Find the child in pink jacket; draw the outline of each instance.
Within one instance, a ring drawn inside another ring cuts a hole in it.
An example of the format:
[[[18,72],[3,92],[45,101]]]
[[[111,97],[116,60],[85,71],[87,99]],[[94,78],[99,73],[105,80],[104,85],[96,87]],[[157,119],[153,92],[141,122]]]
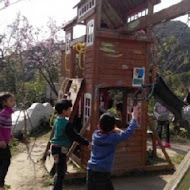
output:
[[[5,184],[4,183],[7,172],[10,164],[11,156],[9,145],[8,145],[11,140],[12,123],[12,119],[11,116],[13,112],[12,108],[15,106],[15,99],[13,95],[10,93],[6,92],[1,94],[0,95],[0,137],[0,190],[4,190],[5,188]]]

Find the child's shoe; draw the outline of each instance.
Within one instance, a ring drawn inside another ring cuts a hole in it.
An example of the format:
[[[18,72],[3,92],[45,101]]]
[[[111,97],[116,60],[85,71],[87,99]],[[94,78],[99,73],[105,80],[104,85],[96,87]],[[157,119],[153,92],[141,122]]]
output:
[[[0,190],[5,190],[5,188],[4,187],[0,187]]]
[[[170,148],[171,147],[170,143],[166,142],[165,141],[164,147],[166,148]]]

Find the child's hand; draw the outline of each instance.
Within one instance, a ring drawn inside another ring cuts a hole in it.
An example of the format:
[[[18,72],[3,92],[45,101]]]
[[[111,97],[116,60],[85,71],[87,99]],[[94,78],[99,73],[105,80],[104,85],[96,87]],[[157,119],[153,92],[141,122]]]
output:
[[[138,118],[138,106],[134,106],[136,107],[133,107],[132,118],[133,119],[137,120]]]
[[[0,147],[1,149],[5,149],[7,146],[5,142],[6,141],[0,141]]]
[[[123,132],[124,131],[119,128],[117,127],[116,126],[113,130],[113,132],[118,134],[119,133]]]

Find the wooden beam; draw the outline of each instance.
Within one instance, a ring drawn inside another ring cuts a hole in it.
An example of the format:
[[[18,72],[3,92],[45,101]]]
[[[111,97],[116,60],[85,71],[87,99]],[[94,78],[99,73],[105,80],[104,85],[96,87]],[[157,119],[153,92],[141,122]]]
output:
[[[102,6],[102,13],[104,10],[104,12],[107,16],[108,17],[109,17],[114,26],[117,28],[121,26],[123,26],[124,22],[123,20],[118,14],[115,10],[110,4],[107,0],[104,0]]]
[[[154,123],[152,119],[149,119],[149,125],[155,137],[158,142],[161,149],[165,157],[167,162],[171,165],[172,165],[172,163],[169,157],[169,156],[166,151],[163,145],[162,144],[161,140],[160,139],[156,130],[155,131]]]
[[[109,29],[114,29],[114,25],[111,23],[110,18],[106,15],[104,11],[102,11],[102,19],[107,25]]]
[[[153,14],[150,17],[149,15],[142,17],[137,20],[134,21],[126,25],[126,26],[124,30],[132,32],[133,31],[137,31],[143,29],[147,29],[145,28],[151,27],[160,23],[165,22],[167,21],[186,14],[190,11],[190,1],[188,0],[183,0],[183,1],[168,8],[162,10],[158,12]]]
[[[190,168],[190,151],[189,151],[182,162],[181,163],[178,167],[177,170],[172,177],[165,187],[164,190],[177,190],[181,182],[184,178]]]
[[[96,2],[96,20],[95,25],[96,23],[96,29],[100,29],[101,27],[101,19],[103,10],[102,12],[102,6],[103,0],[99,0],[97,1]]]
[[[83,135],[90,123],[90,119],[91,121],[90,117],[88,120],[82,128],[79,134],[82,136],[83,136]],[[70,156],[71,156],[77,145],[77,144],[75,141],[69,150],[67,154],[68,159]]]

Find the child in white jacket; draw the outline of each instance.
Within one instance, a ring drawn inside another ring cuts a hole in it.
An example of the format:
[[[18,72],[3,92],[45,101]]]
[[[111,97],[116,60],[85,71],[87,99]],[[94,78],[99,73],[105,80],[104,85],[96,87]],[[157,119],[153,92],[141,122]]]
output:
[[[182,116],[184,120],[188,121],[189,127],[190,125],[190,92],[189,92],[185,100],[186,100],[187,106],[183,107],[182,112]]]

